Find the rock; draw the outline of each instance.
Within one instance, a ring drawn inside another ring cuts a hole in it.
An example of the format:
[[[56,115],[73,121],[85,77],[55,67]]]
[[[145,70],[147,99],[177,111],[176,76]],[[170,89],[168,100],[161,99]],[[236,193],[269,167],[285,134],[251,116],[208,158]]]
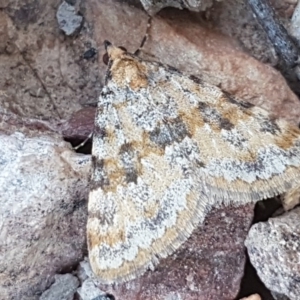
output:
[[[9,34],[7,29],[9,20],[7,18],[5,14],[1,10],[0,13],[0,54],[4,53],[6,49],[7,45],[7,44],[9,41]]]
[[[93,131],[96,108],[94,107],[86,107],[71,115],[71,117],[67,120],[44,120],[32,118],[22,117],[12,113],[0,114],[0,130],[7,134],[11,134],[17,131],[30,134],[33,130],[34,131],[49,133],[49,132],[56,133],[63,136],[67,140],[83,140]]]
[[[96,49],[92,47],[92,48],[89,49],[83,53],[83,58],[88,60],[93,58],[97,53],[97,50]]]
[[[57,1],[51,0],[44,3],[35,0],[29,6],[25,0],[9,2],[2,11],[1,20],[1,41],[7,45],[0,48],[6,52],[0,56],[1,71],[0,76],[0,111],[12,112],[23,117],[50,119],[68,119],[85,104],[97,101],[104,79],[106,67],[101,61],[104,51],[103,42],[106,38],[115,44],[124,46],[132,52],[138,48],[146,30],[147,16],[143,10],[115,0],[93,0],[80,3],[80,11],[83,12],[85,21],[79,34],[70,40],[65,38],[58,28],[55,16],[58,6]],[[275,64],[273,55],[268,43],[249,10],[245,8],[242,0],[229,0],[215,3],[212,9],[207,10],[206,15],[172,9],[166,9],[160,13],[159,17],[154,17],[149,39],[146,43],[144,50],[153,55],[155,59],[174,66],[188,73],[199,76],[213,84],[218,85],[228,92],[253,103],[262,106],[276,115],[283,117],[297,124],[299,123],[300,107],[297,97],[292,93],[282,76],[270,66],[259,62],[251,57],[253,53],[258,58],[269,63]],[[86,52],[92,48],[97,49],[99,54],[91,59],[84,59]],[[201,2],[210,4],[211,0]]]
[[[158,1],[154,0],[140,0],[143,6],[147,12],[151,15],[155,14],[162,9],[166,7],[173,7],[181,9],[186,9],[197,12],[204,11],[210,8],[213,4],[216,5],[216,2],[220,2],[223,0],[189,0],[185,1],[175,0],[162,0]],[[272,5],[282,18],[290,18],[297,2],[297,0],[270,0],[270,4]],[[226,2],[228,1],[223,1]]]
[[[246,297],[245,297],[239,300],[261,300],[261,297],[257,294],[253,294],[253,295]]]
[[[293,13],[291,20],[289,31],[292,36],[298,41],[298,46],[300,43],[300,3],[299,1]]]
[[[105,285],[98,283],[97,278],[94,278],[90,269],[85,263],[81,266],[85,268],[89,284],[91,279],[94,285],[98,286],[99,290],[114,296],[117,299],[131,300],[140,299],[146,300],[163,299],[215,300],[224,299],[233,299],[237,296],[240,286],[240,282],[244,272],[245,256],[243,243],[253,216],[253,204],[240,207],[230,207],[215,209],[208,214],[203,225],[199,226],[192,235],[187,242],[182,245],[174,254],[165,259],[161,260],[159,264],[154,270],[146,272],[143,276],[124,284],[112,285]]]
[[[274,300],[290,300],[289,298],[282,294],[274,292],[271,292],[272,296],[273,296]]]
[[[77,292],[82,300],[110,300],[112,299],[107,297],[110,295],[108,295],[97,287],[99,283],[98,279],[94,277],[93,271],[92,271],[87,257],[86,256],[84,260],[80,262],[79,266],[77,269],[77,275],[81,282],[81,286],[82,287],[78,288]]]
[[[80,296],[82,300],[92,300],[97,299],[101,297],[106,297],[106,294],[97,287],[95,285],[94,281],[91,279],[86,279],[82,284],[82,285],[77,291]]]
[[[55,275],[55,283],[47,290],[42,294],[39,300],[73,300],[78,286],[79,286],[79,280],[74,276],[70,274],[66,274],[62,275]]]
[[[68,139],[74,139],[83,140],[92,132],[93,132],[96,109],[97,108],[91,107],[87,107],[80,110],[73,114],[72,115],[67,121],[61,123],[60,128],[60,130],[64,137]]]
[[[27,130],[26,134],[19,132],[7,135],[3,133],[0,134],[0,211],[1,221],[0,244],[0,289],[1,299],[8,300],[30,300],[39,299],[39,295],[53,282],[55,274],[78,263],[81,259],[86,248],[86,233],[88,182],[90,167],[90,157],[77,154],[71,149],[69,144],[56,135]]]
[[[76,37],[66,38],[64,34],[59,28],[55,17],[60,1],[52,0],[44,2],[36,1],[29,2],[24,0],[16,2],[10,0],[6,8],[1,11],[0,20],[0,62],[1,67],[0,80],[0,112],[10,113],[29,118],[52,120],[68,119],[72,114],[81,109],[83,104],[96,101],[102,84],[98,77],[101,76],[96,59],[84,59],[83,54],[92,47],[97,48],[93,38],[93,32],[87,23],[82,24],[82,29]],[[82,7],[86,4],[82,2]],[[4,48],[4,53],[1,52]]]
[[[181,9],[185,8],[190,10],[199,12],[200,11],[205,11],[207,8],[212,6],[213,2],[213,0],[189,0],[185,1],[173,0],[163,0],[159,1],[153,0],[140,0],[144,8],[150,15],[154,15],[155,14],[163,8],[166,7],[173,7]]]
[[[270,0],[270,3],[275,10],[278,16],[282,19],[284,18],[289,20],[292,16],[298,1],[299,0]]]
[[[91,278],[95,281],[95,285],[99,284],[98,279],[94,277],[94,274],[89,263],[88,258],[89,257],[84,257],[84,260],[80,262],[78,267],[77,270],[77,276],[80,280],[82,282],[86,280],[87,279]]]
[[[74,6],[65,1],[63,1],[60,5],[59,7],[56,15],[60,30],[61,29],[67,35],[71,35],[78,31],[80,29],[83,19],[83,17],[77,14],[77,13]]]
[[[300,260],[299,256],[300,246],[300,208],[295,209],[286,213],[279,217],[269,219],[267,222],[258,223],[252,226],[245,242],[252,265],[255,267],[258,275],[263,282],[271,291],[294,300],[299,299],[300,292],[299,277],[299,268]]]
[[[208,11],[209,13],[208,19],[210,24],[225,35],[231,37],[238,42],[238,44],[242,46],[243,50],[251,56],[262,62],[275,66],[278,62],[278,58],[274,48],[267,36],[265,32],[259,24],[252,11],[248,6],[247,1],[241,0],[226,0],[228,1],[216,2],[211,10]]]
[[[280,196],[283,207],[285,211],[291,210],[292,209],[300,203],[300,185],[298,182],[298,185],[294,187],[285,193]]]

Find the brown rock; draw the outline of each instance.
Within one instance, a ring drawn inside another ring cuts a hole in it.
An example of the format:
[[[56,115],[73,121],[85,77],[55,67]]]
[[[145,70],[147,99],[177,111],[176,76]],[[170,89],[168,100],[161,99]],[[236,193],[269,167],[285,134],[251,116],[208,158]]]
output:
[[[184,245],[171,256],[161,261],[154,271],[149,271],[141,277],[127,283],[114,286],[99,285],[100,290],[114,295],[116,299],[133,300],[137,299],[142,300],[168,299],[173,297],[177,299],[192,300],[231,300],[236,297],[240,286],[240,281],[243,275],[245,262],[244,241],[253,216],[253,204],[240,207],[231,207],[215,209],[208,214],[203,225],[198,228]]]
[[[13,113],[9,112],[0,114],[0,132],[8,135],[16,132],[17,131],[30,135],[44,132],[48,133],[52,132],[61,133],[63,128],[68,126],[64,125],[67,121],[58,122],[54,120],[44,120],[32,118],[21,117]]]
[[[7,134],[11,134],[16,131],[20,131],[29,135],[33,132],[45,132],[46,134],[50,132],[56,133],[62,135],[65,139],[70,140],[83,140],[93,131],[96,108],[92,107],[86,107],[74,113],[69,120],[62,120],[58,121],[53,119],[45,120],[32,118],[22,117],[12,113],[0,114],[0,132]]]
[[[93,131],[95,118],[96,108],[90,107],[86,107],[74,113],[68,121],[61,124],[60,129],[64,137],[64,138],[71,139],[76,139],[83,140]]]
[[[4,93],[0,97],[0,103],[1,111],[12,112],[24,117],[35,118],[45,118],[68,119],[75,112],[81,108],[81,103],[94,102],[100,89],[101,85],[98,79],[98,66],[95,58],[88,60],[83,58],[83,54],[95,44],[89,33],[88,24],[83,29],[84,33],[68,40],[60,30],[56,18],[56,13],[60,2],[55,0],[45,2],[33,1],[29,2],[24,0],[16,2],[11,0],[1,12],[1,23],[6,22],[1,29],[1,40],[8,35],[5,52],[0,55],[1,72],[0,77],[0,91]],[[3,46],[0,42],[0,54]]]

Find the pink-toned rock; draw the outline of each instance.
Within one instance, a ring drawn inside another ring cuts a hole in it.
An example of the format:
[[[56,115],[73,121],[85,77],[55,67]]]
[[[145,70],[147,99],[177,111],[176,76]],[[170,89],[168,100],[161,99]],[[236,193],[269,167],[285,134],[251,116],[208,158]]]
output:
[[[72,114],[71,118],[60,125],[60,130],[64,138],[71,139],[76,139],[83,140],[93,131],[95,118],[96,108],[92,107],[86,107]]]
[[[61,1],[53,0],[44,2],[36,1],[27,2],[23,0],[18,2],[10,1],[1,12],[1,35],[0,42],[5,38],[5,43],[0,45],[0,64],[1,68],[0,81],[0,111],[11,112],[24,117],[35,118],[46,118],[67,119],[75,112],[80,109],[82,104],[89,102],[94,102],[98,95],[101,85],[99,79],[98,66],[95,58],[88,60],[83,58],[84,51],[96,46],[89,32],[89,23],[85,24],[82,29],[83,33],[72,39],[67,40],[60,29],[56,17],[56,13]]]
[[[45,132],[46,134],[50,132],[55,133],[62,135],[65,139],[70,140],[83,140],[93,131],[96,108],[92,107],[85,107],[71,115],[71,117],[67,120],[57,120],[53,119],[45,120],[32,118],[22,117],[12,113],[0,114],[0,131],[7,134],[11,134],[17,131],[30,134],[33,130],[35,132],[37,131],[41,133]]]
[[[67,125],[63,125],[68,121],[62,121],[60,122],[56,120],[48,119],[50,120],[45,120],[32,118],[22,117],[13,113],[9,112],[7,113],[0,113],[0,132],[7,134],[12,134],[18,131],[22,132],[22,133],[31,135],[31,134],[39,132],[39,133],[46,132],[46,133],[55,132],[61,134],[62,130],[62,127],[67,127]]]

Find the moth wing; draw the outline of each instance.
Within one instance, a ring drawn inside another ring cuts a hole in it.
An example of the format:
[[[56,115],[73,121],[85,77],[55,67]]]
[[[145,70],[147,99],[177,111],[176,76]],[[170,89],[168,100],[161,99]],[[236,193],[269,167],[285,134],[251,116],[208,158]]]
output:
[[[165,257],[173,252],[189,237],[192,231],[205,216],[211,207],[224,202],[237,204],[255,201],[281,193],[290,188],[299,177],[300,156],[299,149],[299,130],[283,121],[276,121],[263,110],[229,96],[216,87],[205,84],[195,77],[188,77],[173,69],[153,62],[147,62],[125,52],[119,52],[112,57],[107,76],[107,83],[101,94],[98,113],[96,118],[93,148],[93,167],[92,184],[89,199],[89,217],[87,226],[90,262],[94,271],[104,283],[128,281],[145,272],[147,268],[158,263],[159,258]]]

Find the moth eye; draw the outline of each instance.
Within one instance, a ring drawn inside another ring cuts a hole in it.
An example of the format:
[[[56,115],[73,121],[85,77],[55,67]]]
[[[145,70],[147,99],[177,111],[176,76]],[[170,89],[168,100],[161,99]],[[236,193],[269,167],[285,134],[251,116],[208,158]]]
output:
[[[122,50],[127,52],[127,49],[125,47],[121,46],[117,47],[120,48]]]
[[[103,55],[102,59],[104,64],[107,65],[108,65],[109,59],[108,53],[107,52]]]

